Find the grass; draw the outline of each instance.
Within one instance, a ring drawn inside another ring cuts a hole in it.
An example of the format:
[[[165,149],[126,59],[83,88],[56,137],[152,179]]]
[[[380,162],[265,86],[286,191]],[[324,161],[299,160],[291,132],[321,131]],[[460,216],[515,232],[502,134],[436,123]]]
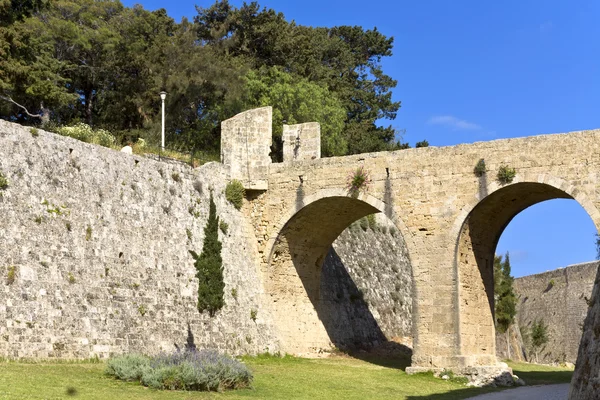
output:
[[[426,374],[409,376],[397,367],[405,365],[386,361],[380,365],[347,357],[323,359],[305,359],[290,357],[259,356],[253,358],[247,357],[242,359],[254,373],[254,388],[220,393],[206,393],[174,391],[157,391],[143,387],[139,384],[123,382],[104,375],[105,363],[45,363],[5,362],[0,365],[0,399],[57,399],[73,397],[88,399],[151,399],[164,400],[225,399],[371,399],[444,400],[461,399],[499,389],[483,388],[467,388],[459,384],[438,379]],[[530,384],[569,382],[572,372],[565,369],[525,364],[511,364],[516,373]]]

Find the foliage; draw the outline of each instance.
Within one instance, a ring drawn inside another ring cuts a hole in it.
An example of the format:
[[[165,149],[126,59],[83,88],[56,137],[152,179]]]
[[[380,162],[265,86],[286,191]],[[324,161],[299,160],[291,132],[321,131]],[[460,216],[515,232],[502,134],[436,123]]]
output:
[[[377,224],[375,216],[375,214],[370,214],[366,216],[366,218],[368,222],[369,227],[371,230],[375,230],[377,228]]]
[[[537,354],[540,348],[548,342],[549,340],[548,326],[544,323],[543,319],[535,320],[534,321],[531,327],[529,336],[530,338],[530,343],[535,353],[537,359]]]
[[[243,184],[238,180],[234,179],[226,184],[225,195],[227,200],[234,205],[235,208],[239,210],[243,204],[243,200],[245,196],[245,190]]]
[[[210,199],[210,204],[208,221],[204,229],[204,239],[202,253],[198,256],[195,252],[190,252],[195,260],[196,276],[199,282],[198,293],[198,303],[197,307],[200,312],[208,311],[211,316],[224,306],[224,290],[223,271],[221,253],[222,244],[218,239],[219,219],[216,215],[216,206],[211,192]]]
[[[29,130],[33,137],[38,137],[39,135],[39,130],[36,128],[33,127],[29,129]]]
[[[368,170],[365,169],[363,165],[354,170],[348,177],[346,187],[348,191],[351,196],[358,196],[360,191],[366,191],[371,181]]]
[[[68,274],[68,280],[69,284],[73,284],[77,281],[76,280],[74,276],[70,271]]]
[[[85,237],[86,241],[87,241],[91,240],[92,236],[92,229],[91,225],[88,225],[86,228],[86,233]]]
[[[172,179],[176,182],[180,183],[181,181],[181,177],[179,173],[175,172],[173,172],[171,178],[172,176]]]
[[[190,350],[168,354],[161,354],[151,358],[138,355],[125,355],[110,359],[107,364],[106,373],[119,379],[127,381],[139,381],[146,386],[156,389],[210,391],[218,391],[250,387],[253,378],[252,374],[245,365],[234,359],[210,350],[195,351]]]
[[[427,147],[429,146],[429,142],[427,140],[423,140],[423,141],[416,142],[415,147],[418,148]]]
[[[598,234],[596,234],[596,245],[597,255],[597,259],[600,260],[600,235]],[[1,181],[1,179],[0,180],[0,188],[2,188]],[[1,177],[1,175],[0,173],[0,179]]]
[[[480,159],[474,168],[474,174],[478,177],[479,177],[483,176],[486,172],[486,166],[485,161],[484,159]]]
[[[117,0],[0,0],[0,118],[32,125],[41,121],[44,127],[70,125],[83,122],[92,127],[113,132],[120,145],[142,138],[153,148],[160,142],[160,100],[157,93],[166,90],[166,140],[173,149],[192,151],[200,149],[211,154],[219,153],[220,122],[249,107],[273,101],[276,121],[303,122],[308,119],[320,122],[323,130],[323,154],[328,155],[388,150],[402,148],[396,141],[399,131],[375,122],[395,119],[401,103],[392,100],[392,91],[397,82],[383,72],[382,61],[392,55],[393,40],[375,29],[365,29],[359,26],[309,27],[286,20],[284,15],[253,2],[235,8],[226,0],[218,0],[208,8],[198,7],[198,13],[192,22],[184,18],[178,23],[162,9],[147,11],[140,5],[125,7]],[[276,136],[282,127],[276,124]]]
[[[219,226],[220,229],[223,234],[227,234],[228,230],[228,226],[230,226],[224,221],[220,221]]]
[[[301,123],[316,121],[321,124],[321,151],[324,156],[343,155],[347,153],[347,141],[342,136],[346,114],[341,102],[327,88],[300,77],[284,71],[277,67],[268,68],[264,67],[257,71],[251,70],[247,76],[247,93],[246,108],[252,108],[273,105],[273,132],[277,162],[282,160],[282,130],[283,124],[291,125]]]
[[[496,323],[498,330],[502,333],[506,332],[514,320],[516,313],[516,307],[517,299],[513,287],[514,278],[511,275],[511,270],[509,254],[507,251],[503,261],[501,256],[495,256],[494,261],[494,273],[495,315]]]
[[[14,266],[10,266],[8,267],[6,283],[9,285],[13,284],[15,280],[16,274],[16,267]]]
[[[506,184],[511,183],[516,175],[516,170],[506,165],[501,165],[498,171],[497,178],[498,181],[502,184]]]
[[[97,144],[106,147],[110,147],[115,144],[115,137],[105,130],[99,129],[94,130],[88,125],[84,123],[80,123],[69,127],[58,128],[57,133],[61,135],[70,137],[89,143]]]
[[[8,180],[7,179],[1,171],[0,174],[0,190],[4,190],[4,189],[8,188],[9,184]]]
[[[257,316],[257,310],[253,309],[251,309],[250,312],[250,317],[253,322],[256,322]]]

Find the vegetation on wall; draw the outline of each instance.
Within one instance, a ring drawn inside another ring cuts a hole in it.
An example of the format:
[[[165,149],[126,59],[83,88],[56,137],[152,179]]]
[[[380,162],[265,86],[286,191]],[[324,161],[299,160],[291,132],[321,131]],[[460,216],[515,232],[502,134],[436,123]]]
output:
[[[479,177],[483,176],[486,172],[486,166],[485,161],[484,159],[480,159],[477,163],[474,168],[474,174],[478,177]]]
[[[539,351],[549,340],[548,326],[544,323],[543,319],[539,319],[534,321],[531,327],[529,335],[530,341],[530,345],[535,355],[536,360],[538,359]]]
[[[236,209],[241,209],[245,195],[245,189],[242,183],[238,180],[235,179],[227,183],[225,190],[225,195],[227,200],[232,204],[233,204]]]
[[[507,184],[512,182],[516,175],[516,170],[506,165],[501,165],[498,171],[497,178],[498,181],[502,184]]]
[[[351,172],[347,179],[346,187],[349,193],[352,197],[356,197],[361,191],[365,192],[368,188],[371,182],[369,171],[364,168],[364,166],[360,166],[355,170]]]
[[[208,7],[198,7],[193,21],[185,19],[178,23],[163,9],[148,12],[140,4],[127,8],[118,0],[36,0],[16,2],[2,0],[0,6],[0,118],[28,125],[43,125],[47,131],[83,123],[92,129],[112,132],[118,145],[144,138],[151,149],[160,143],[160,91],[166,91],[166,138],[171,148],[190,151],[201,149],[218,155],[221,121],[252,107],[268,104],[274,106],[274,142],[278,143],[282,123],[317,121],[321,123],[323,156],[407,148],[396,140],[402,132],[377,122],[395,120],[401,102],[392,100],[392,91],[398,83],[384,72],[381,61],[392,55],[393,39],[376,30],[357,26],[309,27],[287,20],[283,14],[252,2],[235,7],[226,0],[218,0]]]
[[[4,190],[4,189],[8,188],[8,181],[6,177],[4,176],[2,172],[0,172],[0,190]]]
[[[222,260],[221,254],[222,244],[218,239],[219,219],[216,214],[216,206],[211,192],[210,199],[209,214],[207,223],[204,229],[204,239],[202,252],[199,256],[195,252],[190,251],[195,260],[196,276],[198,279],[198,302],[197,307],[200,312],[208,311],[211,316],[224,306],[224,288]]]

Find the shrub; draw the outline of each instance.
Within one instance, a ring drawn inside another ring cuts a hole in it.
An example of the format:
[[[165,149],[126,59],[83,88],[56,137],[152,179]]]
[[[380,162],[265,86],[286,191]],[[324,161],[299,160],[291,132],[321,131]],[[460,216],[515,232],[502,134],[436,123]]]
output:
[[[234,205],[235,208],[239,210],[242,206],[245,195],[245,190],[242,183],[238,180],[234,179],[227,184],[225,191],[225,195],[227,200]]]
[[[10,285],[14,283],[16,275],[16,267],[14,266],[9,266],[8,269],[7,275],[7,279],[6,281],[8,285]]]
[[[207,311],[212,317],[224,304],[224,286],[221,251],[222,245],[218,238],[219,220],[216,214],[216,206],[211,192],[210,199],[210,204],[208,221],[204,229],[204,239],[202,253],[198,256],[195,252],[189,251],[195,260],[196,276],[199,282],[198,291],[198,302],[197,307],[200,312]]]
[[[68,280],[69,284],[73,284],[77,281],[76,280],[74,276],[70,271],[68,274]]]
[[[88,225],[86,229],[86,235],[85,237],[86,241],[87,241],[91,240],[92,236],[92,229],[90,225]]]
[[[106,147],[110,147],[115,144],[115,137],[107,131],[102,129],[94,130],[88,125],[83,123],[79,123],[70,127],[62,127],[57,130],[57,133],[61,135],[71,137],[86,142],[100,145]]]
[[[429,146],[429,142],[427,140],[423,140],[423,141],[416,142],[416,143],[415,147],[418,148],[428,147]]]
[[[474,174],[478,177],[479,177],[483,176],[486,172],[486,166],[485,161],[484,159],[480,159],[474,168]]]
[[[349,193],[352,197],[357,197],[360,191],[367,191],[368,187],[371,182],[368,171],[363,167],[365,166],[360,166],[348,176],[346,186]]]
[[[172,174],[172,179],[176,182],[181,182],[181,177],[179,173],[175,172],[173,173]]]
[[[375,230],[377,228],[376,217],[375,219],[375,214],[369,214],[371,215],[367,215],[366,217],[368,224],[368,225],[371,230]]]
[[[532,347],[537,361],[539,349],[549,341],[548,326],[544,323],[543,318],[539,320],[535,320],[532,325],[529,336],[530,340],[531,347]]]
[[[226,222],[222,221],[219,223],[219,227],[223,234],[227,234],[228,230],[228,224]]]
[[[124,355],[109,359],[105,370],[106,374],[116,377],[118,379],[126,381],[141,381],[144,371],[150,367],[150,360],[148,357],[136,354],[130,354],[128,355]]]
[[[506,184],[511,183],[516,175],[516,170],[506,165],[501,165],[498,171],[497,178],[497,180],[502,184]]]
[[[38,137],[39,135],[39,130],[37,128],[33,127],[31,128],[29,129],[31,130],[29,130],[33,137]]]
[[[257,310],[253,309],[251,309],[250,313],[250,317],[253,322],[256,322],[257,316]]]
[[[4,190],[5,189],[9,186],[7,178],[0,172],[0,190]]]
[[[186,350],[168,354],[163,354],[150,358],[137,355],[129,355],[117,357],[109,360],[107,364],[106,373],[119,379],[130,381],[139,381],[144,385],[156,389],[210,391],[221,391],[227,389],[233,389],[249,387],[253,378],[251,373],[244,364],[228,356],[220,354],[215,351],[207,350],[198,351],[192,350]]]

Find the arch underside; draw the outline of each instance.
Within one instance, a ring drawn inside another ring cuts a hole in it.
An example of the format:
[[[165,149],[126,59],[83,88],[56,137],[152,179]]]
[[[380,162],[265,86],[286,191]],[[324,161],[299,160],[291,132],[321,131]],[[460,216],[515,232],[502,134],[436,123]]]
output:
[[[510,185],[498,190],[485,198],[469,214],[463,225],[458,238],[456,258],[457,290],[458,309],[456,318],[459,326],[457,349],[460,355],[479,357],[481,364],[492,363],[495,357],[494,290],[493,265],[496,246],[503,231],[510,222],[518,213],[531,206],[544,201],[560,198],[572,199],[573,197],[561,190],[547,184],[523,182]]]
[[[297,212],[282,228],[274,244],[268,264],[268,289],[273,303],[284,351],[295,354],[315,354],[323,350],[328,350],[334,345],[327,326],[332,310],[331,304],[326,304],[321,293],[322,266],[334,240],[353,222],[367,215],[381,212],[377,208],[363,201],[354,198],[339,196],[333,196],[320,199],[307,205]]]

